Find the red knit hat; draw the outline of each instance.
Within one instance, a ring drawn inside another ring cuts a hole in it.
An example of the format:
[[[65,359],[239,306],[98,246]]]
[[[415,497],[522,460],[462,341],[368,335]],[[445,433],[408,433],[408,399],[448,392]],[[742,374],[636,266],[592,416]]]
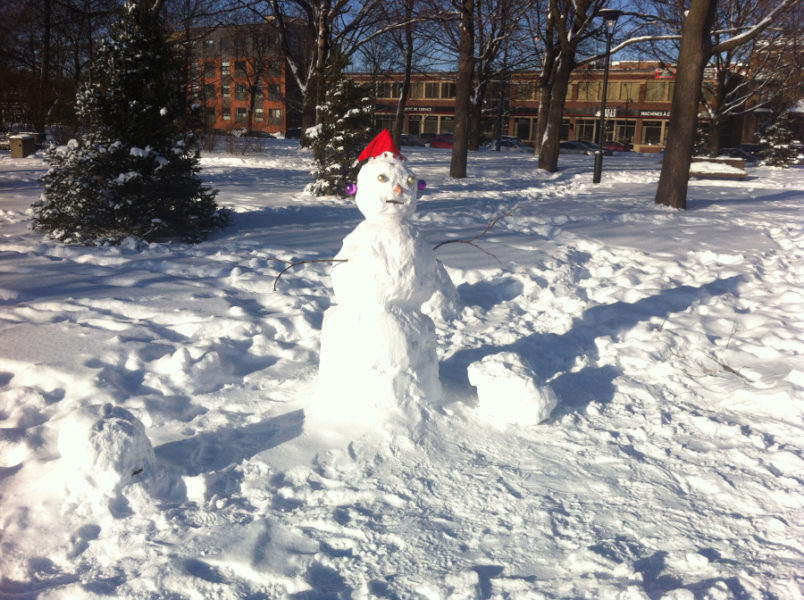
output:
[[[387,129],[384,129],[374,138],[362,152],[358,158],[359,162],[371,158],[375,158],[386,154],[400,160],[405,160],[398,147],[394,143],[390,133]]]

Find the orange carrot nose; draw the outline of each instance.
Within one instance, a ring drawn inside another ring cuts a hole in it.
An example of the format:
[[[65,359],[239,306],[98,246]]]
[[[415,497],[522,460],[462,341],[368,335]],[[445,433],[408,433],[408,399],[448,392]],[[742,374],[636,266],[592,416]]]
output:
[[[396,185],[393,189],[394,194],[397,195],[401,195],[403,191],[403,190],[400,185]]]

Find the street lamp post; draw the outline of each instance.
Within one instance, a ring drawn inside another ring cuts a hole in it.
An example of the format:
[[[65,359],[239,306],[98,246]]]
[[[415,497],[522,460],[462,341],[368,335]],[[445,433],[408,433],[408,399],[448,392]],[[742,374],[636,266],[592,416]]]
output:
[[[600,183],[601,179],[603,155],[604,150],[603,146],[605,138],[605,118],[610,59],[610,53],[613,30],[617,20],[622,13],[621,11],[613,9],[601,9],[598,14],[604,19],[606,28],[606,50],[604,68],[604,76],[602,94],[602,104],[599,119],[598,142],[598,149],[595,154],[595,161],[593,179],[593,183]]]

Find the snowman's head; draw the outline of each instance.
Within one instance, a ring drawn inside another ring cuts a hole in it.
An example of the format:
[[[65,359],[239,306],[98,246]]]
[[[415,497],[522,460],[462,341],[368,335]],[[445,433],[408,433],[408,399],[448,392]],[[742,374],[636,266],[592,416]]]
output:
[[[401,219],[409,218],[414,212],[419,189],[423,189],[423,185],[407,167],[405,159],[393,141],[387,129],[380,132],[361,154],[358,160],[367,161],[359,171],[357,181],[356,201],[359,209],[367,219],[386,217]]]
[[[409,218],[414,212],[417,200],[419,180],[415,176],[399,158],[384,156],[380,156],[370,159],[359,171],[357,181],[356,203],[362,214],[368,219],[380,217],[391,217],[403,219]]]

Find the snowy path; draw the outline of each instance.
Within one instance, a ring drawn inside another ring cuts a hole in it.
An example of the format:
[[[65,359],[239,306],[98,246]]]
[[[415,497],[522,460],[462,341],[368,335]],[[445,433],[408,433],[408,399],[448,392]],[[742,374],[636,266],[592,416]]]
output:
[[[309,264],[288,272],[272,290],[281,259],[329,258],[360,217],[355,209],[331,200],[313,201],[300,192],[307,180],[305,158],[288,145],[276,145],[265,157],[206,157],[205,174],[237,213],[233,227],[199,246],[61,247],[26,231],[26,208],[36,197],[41,160],[0,161],[0,598],[504,598],[795,599],[804,597],[804,424],[804,171],[755,168],[746,182],[693,181],[688,212],[679,212],[652,205],[659,167],[652,156],[607,157],[603,183],[594,187],[584,157],[571,157],[558,175],[537,174],[529,157],[478,155],[471,159],[469,180],[446,179],[448,152],[410,151],[410,164],[429,183],[416,220],[430,241],[472,237],[492,218],[518,207],[474,247],[452,243],[438,250],[462,296],[460,314],[437,322],[441,373],[451,403],[412,432],[379,432],[342,449],[322,450],[316,432],[304,432],[304,408],[314,387],[322,312],[331,304],[327,263]],[[536,427],[494,428],[477,417],[465,367],[485,355],[516,351],[554,388],[560,402],[549,421]],[[82,415],[107,402],[125,409],[142,422],[154,451],[153,468],[142,473],[100,472],[64,457],[85,442]],[[103,487],[109,477],[131,478],[131,485]]]

